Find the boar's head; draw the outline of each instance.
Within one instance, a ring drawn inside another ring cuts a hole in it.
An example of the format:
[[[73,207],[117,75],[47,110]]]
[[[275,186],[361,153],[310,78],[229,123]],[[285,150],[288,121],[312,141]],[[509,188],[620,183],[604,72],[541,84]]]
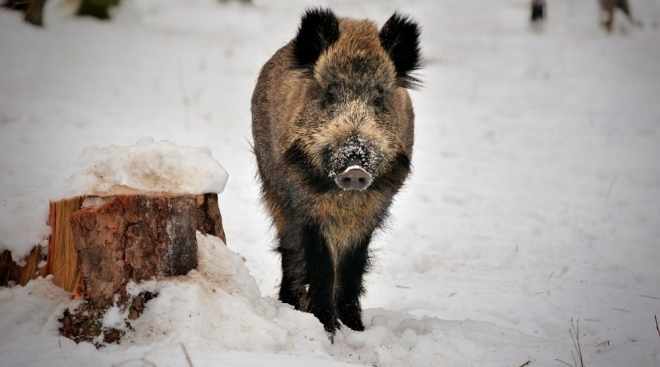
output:
[[[398,174],[404,178],[408,172],[412,153],[414,116],[407,88],[414,88],[419,82],[411,73],[420,67],[419,30],[417,24],[396,13],[379,29],[373,21],[337,18],[330,10],[314,9],[306,12],[292,44],[293,68],[300,71],[299,103],[295,109],[294,123],[295,149],[303,152],[315,174],[324,176],[343,190],[361,190],[397,169],[406,171]]]

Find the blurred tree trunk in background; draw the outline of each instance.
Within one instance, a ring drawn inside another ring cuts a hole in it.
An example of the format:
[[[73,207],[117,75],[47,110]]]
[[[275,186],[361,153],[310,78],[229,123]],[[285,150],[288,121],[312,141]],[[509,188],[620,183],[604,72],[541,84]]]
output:
[[[601,22],[602,24],[608,32],[612,32],[612,26],[614,18],[614,12],[616,8],[619,8],[628,18],[633,24],[636,24],[632,17],[629,5],[627,0],[601,0],[599,1],[601,8]]]
[[[29,6],[31,1],[29,0],[4,0],[2,6],[4,7],[15,10],[26,10]]]
[[[25,16],[25,21],[32,24],[39,26],[43,26],[43,10],[46,0],[32,0],[30,5],[26,11]]]
[[[81,2],[76,14],[76,15],[81,16],[91,16],[100,19],[105,20],[110,19],[109,8],[119,5],[120,0],[81,0]]]
[[[43,8],[45,4],[46,0],[6,0],[3,4],[3,6],[11,9],[24,11],[24,20],[29,23],[39,26],[43,26]]]
[[[5,7],[11,9],[24,11],[25,15],[24,20],[29,23],[39,26],[43,26],[43,10],[46,0],[6,0],[1,4]],[[76,15],[81,16],[91,16],[99,19],[106,20],[110,19],[110,8],[119,5],[120,0],[81,0]]]

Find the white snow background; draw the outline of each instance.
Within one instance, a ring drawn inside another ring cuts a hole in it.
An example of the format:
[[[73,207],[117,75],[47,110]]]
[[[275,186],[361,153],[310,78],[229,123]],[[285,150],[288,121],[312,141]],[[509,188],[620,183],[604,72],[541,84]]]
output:
[[[660,366],[660,335],[654,318],[660,313],[660,0],[629,0],[641,28],[616,14],[613,34],[608,35],[599,26],[596,0],[548,0],[548,20],[540,32],[528,26],[528,0],[326,1],[338,15],[373,19],[381,25],[396,9],[422,24],[423,89],[411,92],[417,116],[414,173],[395,203],[388,226],[373,242],[375,261],[363,300],[365,332],[342,329],[331,346],[318,320],[276,301],[280,259],[271,250],[274,236],[259,202],[255,160],[251,151],[250,98],[261,65],[295,34],[303,10],[318,3],[307,1],[255,1],[253,6],[209,0],[124,0],[109,23],[74,17],[75,5],[68,0],[50,0],[45,7],[45,29],[25,25],[18,13],[0,10],[0,248],[26,252],[43,236],[47,202],[83,187],[85,154],[96,158],[106,152],[106,162],[116,173],[110,183],[128,183],[126,166],[112,166],[128,150],[147,145],[165,158],[182,157],[186,164],[153,162],[143,168],[178,167],[163,183],[200,191],[224,186],[221,164],[230,176],[219,198],[228,247],[214,237],[199,236],[199,268],[185,276],[131,286],[131,292],[147,289],[160,292],[121,343],[99,349],[58,336],[58,319],[64,309],[78,304],[47,278],[0,290],[0,366],[188,366],[183,345],[195,367],[210,366],[543,366],[579,365],[570,329],[579,319],[579,340],[585,366]],[[104,322],[115,326],[120,316],[115,308]],[[91,180],[88,188],[105,182]]]

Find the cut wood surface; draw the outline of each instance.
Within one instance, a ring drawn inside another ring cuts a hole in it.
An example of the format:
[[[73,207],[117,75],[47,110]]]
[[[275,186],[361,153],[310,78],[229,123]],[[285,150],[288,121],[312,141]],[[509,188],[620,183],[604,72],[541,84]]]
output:
[[[6,251],[0,254],[0,285],[7,285],[10,280],[22,285],[40,275],[53,274],[53,282],[76,295],[83,294],[98,307],[105,307],[111,304],[113,295],[123,292],[128,281],[132,280],[137,282],[154,277],[181,275],[196,267],[196,231],[217,236],[226,243],[217,196],[213,193],[197,195],[190,194],[140,193],[125,188],[114,190],[111,196],[82,196],[51,203],[49,221],[52,230],[49,240],[46,266],[38,267],[44,256],[38,246],[25,260],[27,265],[19,266],[12,261],[10,252]]]
[[[49,239],[46,274],[53,274],[53,283],[67,290],[74,292],[79,291],[80,274],[77,262],[78,258],[76,251],[73,245],[73,233],[68,220],[73,212],[80,210],[84,197],[75,197],[73,198],[50,203],[49,223],[51,227],[51,234]]]

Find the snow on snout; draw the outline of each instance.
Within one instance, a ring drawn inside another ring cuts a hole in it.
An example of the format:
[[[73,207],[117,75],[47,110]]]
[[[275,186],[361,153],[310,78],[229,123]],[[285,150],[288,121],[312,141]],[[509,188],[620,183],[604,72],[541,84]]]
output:
[[[375,175],[376,170],[382,159],[383,154],[370,143],[359,135],[353,135],[344,142],[331,156],[328,163],[327,171],[330,178],[335,178],[338,174],[345,173],[352,167],[357,166],[367,172],[371,175]]]

